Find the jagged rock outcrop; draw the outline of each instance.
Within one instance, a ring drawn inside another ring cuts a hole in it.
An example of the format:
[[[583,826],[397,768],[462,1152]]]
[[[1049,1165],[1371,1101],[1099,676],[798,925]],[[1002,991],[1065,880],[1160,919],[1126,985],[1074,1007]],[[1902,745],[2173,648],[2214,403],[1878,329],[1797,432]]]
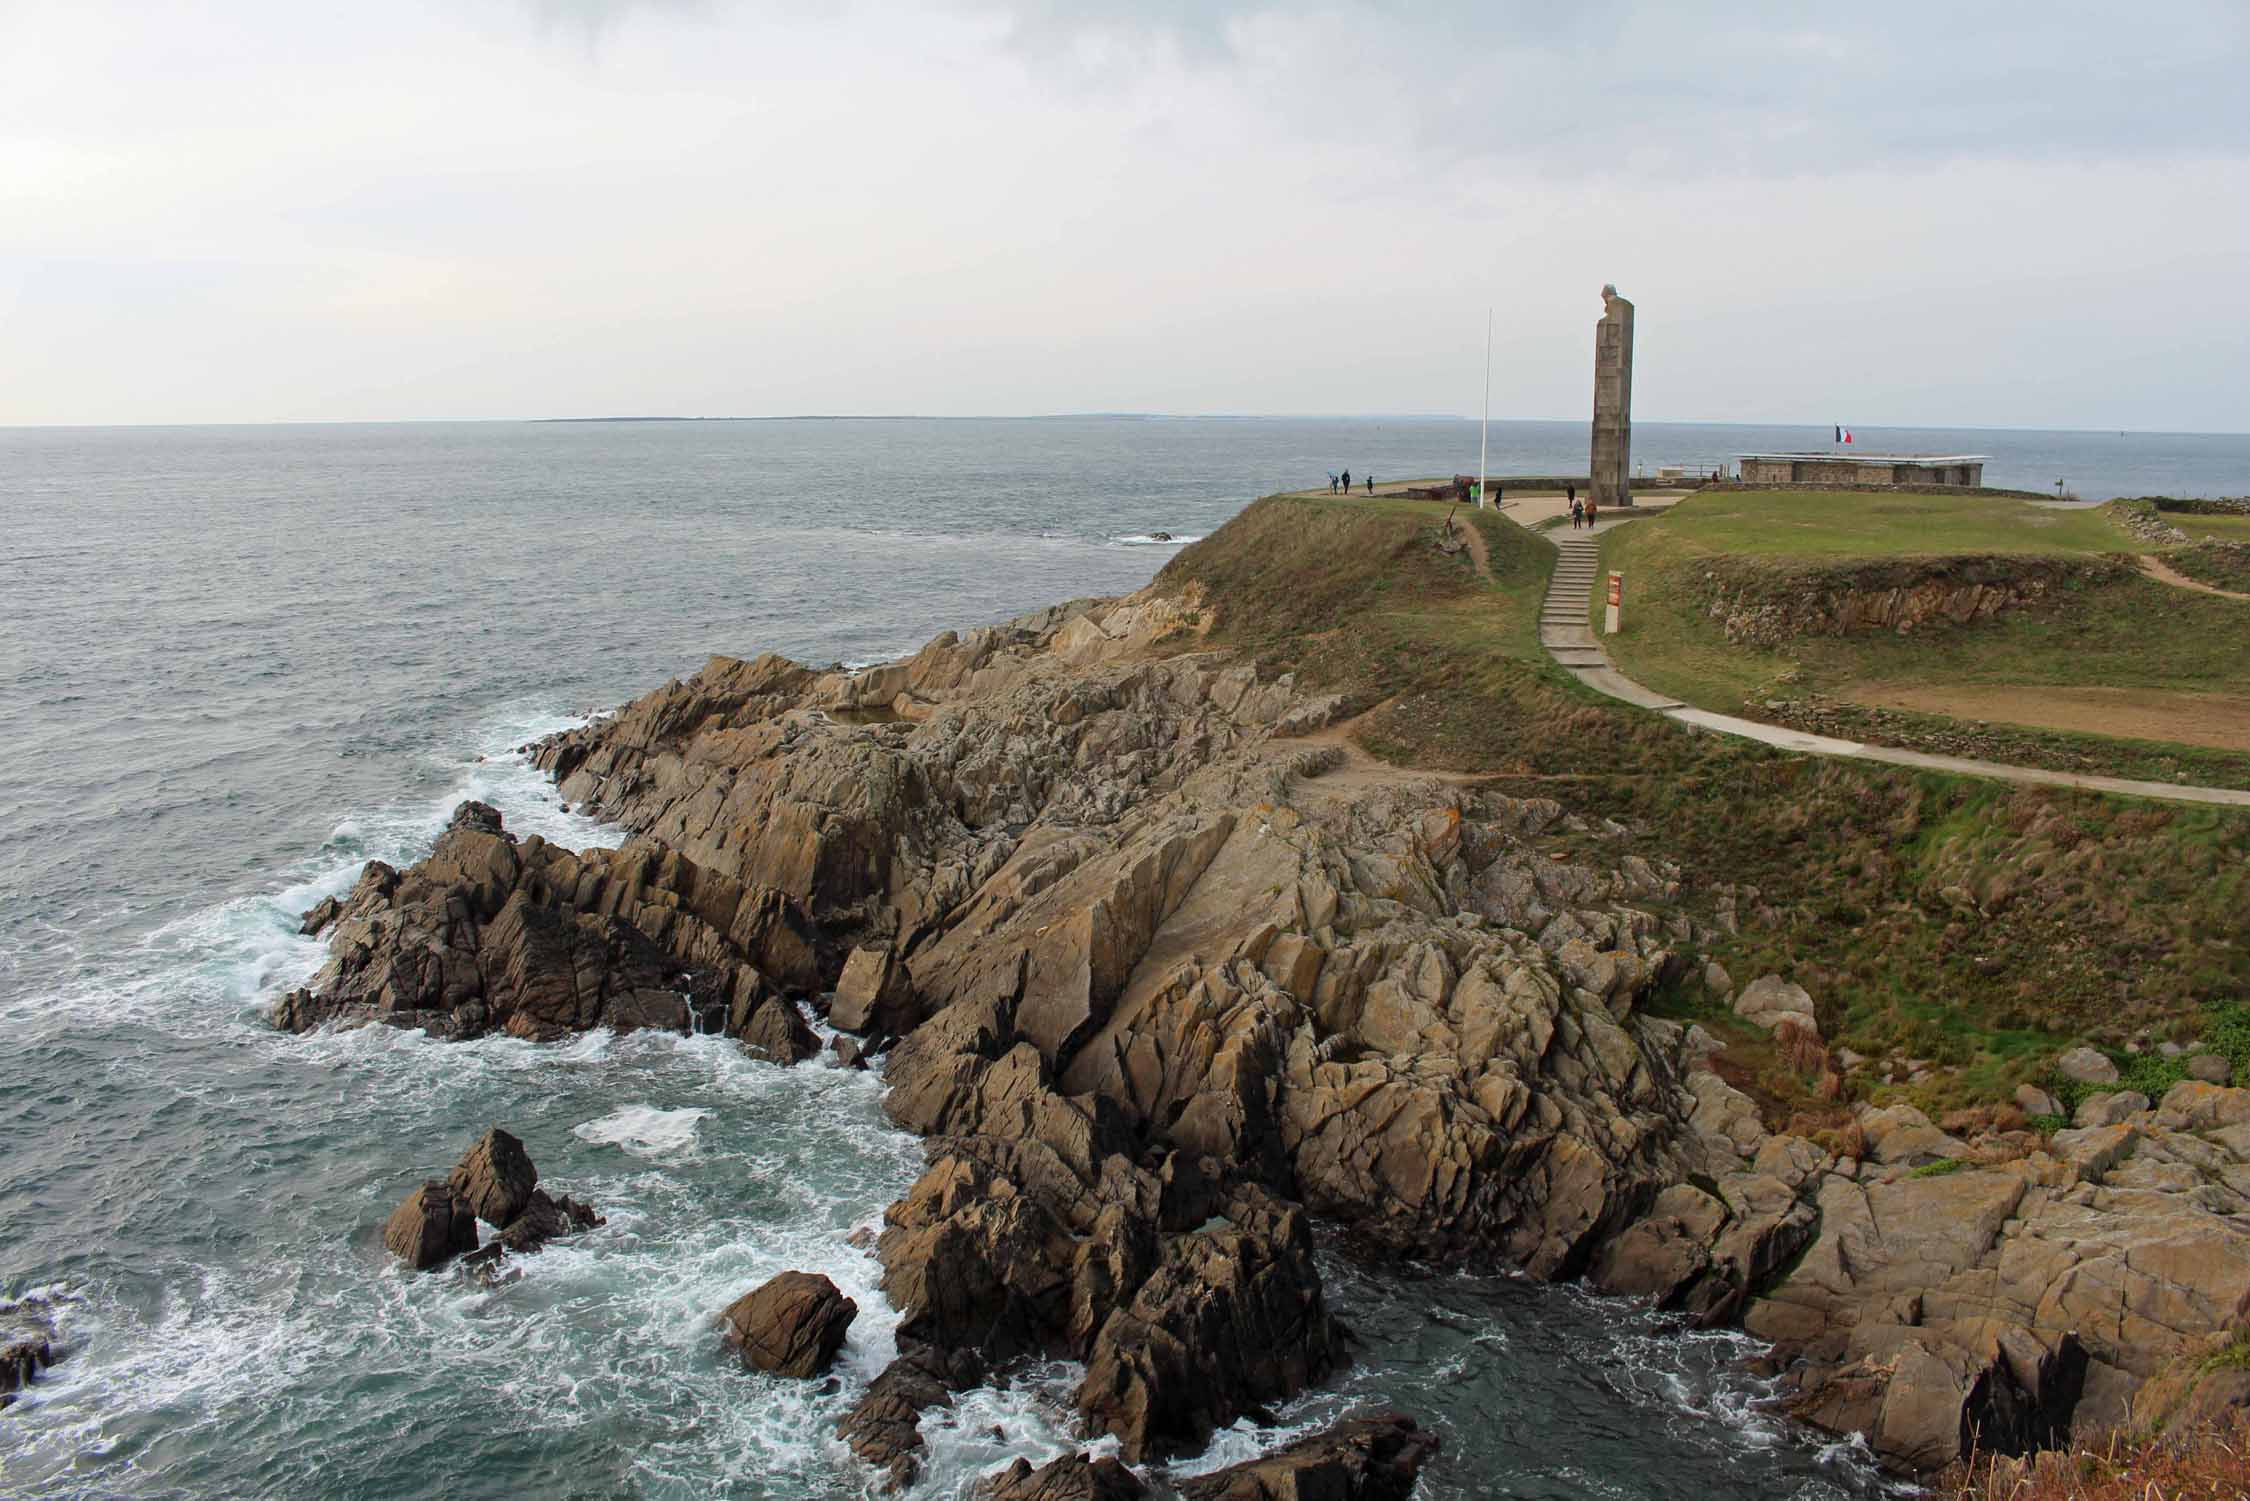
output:
[[[2075,1426],[2089,1432],[2123,1421],[2137,1389],[2212,1333],[2250,1319],[2250,1093],[2188,1082],[2175,1087],[2158,1106],[2111,1125],[2056,1132],[2046,1149],[2017,1160],[1928,1176],[1841,1163],[1809,1185],[1819,1230],[1800,1262],[1746,1312],[1744,1327],[1779,1346],[1803,1416],[1833,1429],[1867,1433],[1879,1453],[1910,1468],[1948,1463],[1972,1432],[1987,1451],[2021,1452]]]
[[[309,986],[284,997],[275,1019],[286,1030],[305,1031],[324,1024],[380,1022],[462,1039],[496,1031],[541,1040],[595,1027],[725,1031],[773,1062],[792,1063],[817,1052],[817,1041],[789,995],[817,989],[822,972],[808,925],[796,905],[776,892],[747,887],[647,845],[572,854],[535,836],[518,842],[486,804],[464,803],[429,857],[404,872],[371,861],[348,899],[327,921],[332,957]]]
[[[521,1254],[537,1253],[548,1241],[602,1224],[604,1219],[591,1205],[566,1195],[551,1196],[543,1189],[535,1189],[521,1211],[500,1228],[499,1244],[509,1251]]]
[[[1035,1469],[1028,1460],[1018,1457],[1005,1469],[983,1478],[975,1492],[975,1501],[1138,1501],[1149,1494],[1147,1487],[1129,1468],[1110,1457],[1095,1459],[1082,1452],[1060,1457]]]
[[[854,1452],[901,1480],[914,1472],[919,1415],[986,1369],[1045,1355],[1085,1361],[1078,1407],[1131,1458],[1195,1447],[1219,1424],[1321,1381],[1341,1356],[1309,1250],[1308,1213],[1374,1250],[1577,1277],[1776,1340],[1801,1411],[1912,1467],[1942,1462],[1967,1430],[2026,1445],[2110,1412],[2175,1351],[2242,1317],[2242,1150],[2224,1102],[2187,1094],[2007,1162],[1903,1105],[1861,1114],[1859,1158],[1766,1128],[1753,1101],[1715,1071],[1716,1040],[1642,1010],[1654,986],[1693,973],[1712,937],[1767,918],[1755,891],[1690,891],[1677,867],[1621,851],[1620,830],[1536,799],[1351,765],[1337,746],[1291,738],[1341,711],[1221,653],[1196,650],[1189,602],[1152,592],[936,640],[910,660],[856,674],[726,658],[534,753],[574,804],[633,831],[625,853],[572,857],[603,876],[615,861],[678,862],[640,887],[681,926],[653,927],[647,903],[571,908],[629,917],[671,961],[746,965],[775,990],[837,989],[830,1020],[891,1049],[885,1075],[891,1118],[931,1138],[925,1172],[889,1213],[877,1249],[903,1350],[843,1423]],[[782,958],[734,937],[743,909],[791,914]],[[1776,980],[1753,1010],[1802,1031],[1811,997]],[[723,923],[686,896],[737,893]],[[707,928],[732,949],[680,948]]]
[[[886,1039],[906,1035],[923,1017],[906,965],[887,947],[856,947],[846,959],[833,993],[828,1021],[840,1030]]]
[[[528,1207],[538,1184],[538,1172],[519,1138],[495,1126],[474,1144],[450,1173],[448,1183],[457,1197],[465,1200],[474,1214],[497,1227],[509,1224]]]
[[[1351,1418],[1261,1457],[1182,1482],[1181,1491],[1187,1501],[1379,1501],[1408,1501],[1421,1468],[1440,1448],[1439,1438],[1402,1413],[1389,1412]]]
[[[1142,1159],[1126,1112],[1100,1094],[1064,1096],[1050,1086],[1043,1055],[1016,1033],[1012,1003],[961,1001],[902,1043],[889,1064],[892,1115],[936,1137],[925,1174],[891,1211],[877,1245],[886,1296],[901,1310],[900,1338],[999,1361],[1044,1353],[1088,1361],[1077,1403],[1094,1426],[1117,1434],[1129,1459],[1202,1443],[1211,1428],[1254,1406],[1293,1395],[1334,1366],[1341,1340],[1324,1304],[1304,1215],[1251,1183],[1227,1183],[1225,1166],[1178,1149]]]
[[[495,1126],[470,1147],[445,1180],[430,1179],[409,1193],[387,1221],[383,1234],[385,1246],[412,1270],[431,1270],[458,1257],[472,1256],[488,1265],[505,1252],[534,1254],[550,1240],[603,1223],[592,1207],[568,1196],[552,1196],[539,1186],[538,1172],[519,1138]],[[476,1224],[481,1218],[500,1234],[480,1252]]]
[[[781,1273],[729,1305],[721,1316],[727,1342],[748,1366],[777,1375],[805,1378],[821,1374],[833,1363],[859,1310],[855,1301],[843,1295],[827,1277],[795,1270]]]
[[[840,1434],[856,1456],[883,1474],[894,1490],[911,1484],[918,1474],[923,1446],[919,1425],[925,1411],[950,1407],[954,1393],[973,1387],[985,1377],[985,1367],[973,1349],[944,1350],[903,1340],[900,1355],[881,1371],[839,1425]]]
[[[1132,1285],[1114,1274],[1108,1279],[1115,1302],[1093,1341],[1075,1402],[1092,1427],[1117,1436],[1127,1460],[1202,1446],[1212,1433],[1260,1404],[1295,1395],[1341,1363],[1340,1332],[1326,1311],[1303,1212],[1246,1188],[1226,1203],[1225,1212],[1193,1231],[1165,1238],[1154,1266],[1127,1303],[1121,1299]]]

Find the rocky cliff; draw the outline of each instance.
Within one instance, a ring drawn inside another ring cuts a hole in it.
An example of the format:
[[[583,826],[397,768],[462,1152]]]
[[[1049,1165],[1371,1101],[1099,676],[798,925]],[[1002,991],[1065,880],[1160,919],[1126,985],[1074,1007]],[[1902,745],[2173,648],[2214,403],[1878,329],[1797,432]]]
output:
[[[2183,1095],[2095,1132],[1964,1141],[1878,1113],[1850,1157],[1769,1127],[1712,1065],[1716,1041],[1645,1006],[1737,912],[1734,892],[1688,889],[1678,869],[1621,852],[1622,828],[1457,779],[1375,766],[1333,726],[1343,704],[1203,644],[1204,602],[1155,589],[936,640],[907,661],[856,673],[724,658],[536,751],[571,802],[630,831],[625,850],[569,855],[470,812],[413,871],[374,866],[337,913],[330,967],[281,1008],[284,1026],[376,1019],[460,1035],[642,1025],[725,1028],[784,1061],[798,1052],[800,1001],[884,1046],[889,1113],[930,1140],[928,1165],[877,1242],[903,1351],[845,1424],[854,1450],[900,1479],[914,1471],[917,1413],[1011,1360],[1057,1354],[1085,1362],[1078,1408],[1131,1459],[1200,1447],[1214,1427],[1324,1380],[1344,1356],[1310,1250],[1316,1224],[1368,1254],[1516,1265],[1541,1278],[1578,1278],[1767,1336],[1811,1421],[1861,1433],[1903,1467],[1945,1462],[1969,1435],[2015,1451],[2100,1417],[2250,1312],[2250,1091]]]

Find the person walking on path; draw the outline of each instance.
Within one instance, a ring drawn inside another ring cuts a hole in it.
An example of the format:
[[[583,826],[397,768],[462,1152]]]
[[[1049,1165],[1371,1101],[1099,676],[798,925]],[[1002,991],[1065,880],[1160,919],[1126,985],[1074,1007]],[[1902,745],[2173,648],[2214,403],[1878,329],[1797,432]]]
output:
[[[1584,508],[1573,493],[1570,503],[1570,514],[1572,527],[1574,531],[1580,528],[1584,523]]]
[[[1349,493],[1352,487],[1352,479],[1350,470],[1346,469],[1342,475],[1342,486],[1345,493]]]
[[[1589,530],[1593,529],[1597,516],[1598,508],[1596,502],[1590,497],[1585,505],[1585,513],[1586,525]]]
[[[1365,478],[1365,483],[1366,493],[1371,497],[1374,493],[1374,481],[1372,475],[1368,474]]]
[[[1566,491],[1568,503],[1573,515],[1579,511],[1578,499],[1575,490],[1575,486],[1569,486]]]

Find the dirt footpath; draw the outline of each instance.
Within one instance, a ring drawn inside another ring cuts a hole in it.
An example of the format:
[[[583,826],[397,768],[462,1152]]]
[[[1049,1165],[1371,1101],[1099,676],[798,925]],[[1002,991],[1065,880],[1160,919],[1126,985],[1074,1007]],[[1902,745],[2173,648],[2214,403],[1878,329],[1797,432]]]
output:
[[[1861,683],[1850,686],[1841,696],[1860,704],[1976,720],[2234,750],[2250,750],[2250,695],[2182,693],[2152,690],[2081,687],[1935,686],[1912,684]]]

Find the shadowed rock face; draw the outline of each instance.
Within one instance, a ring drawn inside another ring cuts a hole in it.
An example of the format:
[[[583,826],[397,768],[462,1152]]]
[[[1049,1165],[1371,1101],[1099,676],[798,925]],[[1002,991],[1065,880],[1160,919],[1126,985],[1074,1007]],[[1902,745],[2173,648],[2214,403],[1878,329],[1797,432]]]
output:
[[[477,1247],[476,1217],[473,1209],[444,1182],[432,1179],[411,1192],[390,1217],[384,1229],[384,1245],[413,1271],[429,1270]]]
[[[1688,890],[1677,867],[1617,851],[1619,833],[1545,802],[1353,763],[1338,745],[1289,738],[1337,711],[1216,652],[1151,656],[1152,641],[1193,647],[1189,602],[1146,594],[936,640],[910,660],[855,675],[725,658],[535,752],[573,802],[634,832],[626,850],[571,855],[470,817],[409,873],[374,866],[332,921],[331,966],[282,1007],[285,1026],[364,1020],[545,1038],[582,1026],[719,1026],[782,1058],[810,1044],[787,996],[837,989],[831,1020],[891,1050],[887,1110],[930,1141],[925,1173],[891,1211],[877,1247],[902,1349],[843,1425],[853,1450],[900,1481],[915,1470],[919,1414],[995,1365],[1056,1354],[1086,1362],[1078,1407],[1131,1458],[1197,1447],[1218,1424],[1325,1380],[1341,1356],[1310,1252],[1309,1215],[1372,1251],[1578,1277],[1778,1341],[1804,1413],[1914,1467],[1950,1459],[1967,1427],[2028,1445],[2123,1398],[2250,1308],[2243,1226],[2250,1225],[2250,1094],[2206,1085],[2008,1161],[1915,1179],[1914,1165],[1979,1150],[1898,1109],[1867,1119],[1865,1162],[1768,1130],[1685,1027],[1642,1013],[1645,996],[1739,915],[1733,892]],[[1244,1485],[1348,1484],[1340,1495],[1385,1495],[1386,1460],[1243,1480]],[[1352,1453],[1427,1451],[1371,1432]],[[1093,1484],[1071,1467],[1024,1484]]]
[[[0,1344],[0,1409],[4,1409],[15,1401],[19,1392],[53,1363],[54,1356],[50,1340],[44,1336],[28,1335]]]

